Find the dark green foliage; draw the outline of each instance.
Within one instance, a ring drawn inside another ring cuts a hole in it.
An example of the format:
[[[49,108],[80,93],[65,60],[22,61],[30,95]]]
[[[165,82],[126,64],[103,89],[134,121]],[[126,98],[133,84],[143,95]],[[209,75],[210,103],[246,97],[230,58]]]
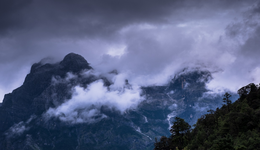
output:
[[[170,139],[166,138],[168,137],[162,136],[160,139],[160,141],[157,141],[156,137],[155,139],[156,143],[154,144],[155,148],[153,149],[158,150],[168,150],[170,146]]]
[[[234,150],[232,139],[232,136],[231,138],[230,134],[228,134],[224,137],[217,137],[213,142],[213,144],[211,148],[209,149],[212,150]]]
[[[170,147],[173,148],[175,147],[182,148],[188,144],[188,138],[190,131],[191,126],[186,122],[185,123],[184,119],[177,117],[175,117],[175,122],[174,122],[172,127],[171,128],[170,132],[172,133],[171,137],[169,138],[170,142]]]
[[[177,136],[186,134],[189,130],[190,129],[190,125],[184,121],[184,119],[177,117],[175,117],[175,121],[172,127],[171,128],[170,132],[174,135],[175,135]]]
[[[227,110],[229,111],[230,104],[233,102],[229,99],[231,96],[230,94],[226,92],[224,96],[223,101],[227,106]]]
[[[172,128],[175,128],[171,130],[172,135],[168,138],[164,137],[163,141],[167,141],[167,145],[169,146],[167,150],[171,148],[173,150],[178,146],[179,149],[202,150],[260,150],[260,88],[255,85],[252,83],[238,90],[240,97],[237,101],[232,104],[230,100],[231,95],[227,93],[224,95],[223,102],[226,104],[221,107],[215,110],[217,111],[209,110],[210,114],[203,115],[197,122],[191,132],[190,131],[186,124],[181,124],[181,118],[177,118]],[[186,142],[179,141],[177,145],[172,139],[178,139],[179,131],[182,127],[187,129],[182,135],[183,139],[185,137]],[[159,147],[154,148],[162,150],[164,148]],[[155,147],[158,143],[163,142],[161,141],[155,143]],[[183,127],[176,126],[175,123],[182,126]]]
[[[173,127],[172,125],[170,132],[173,134],[168,138],[164,136],[163,135],[158,143],[156,138],[155,148],[153,149],[158,150],[167,150],[174,149],[177,147],[179,148],[177,149],[182,149],[188,144],[190,135],[190,130],[191,126],[181,118],[177,117],[175,117],[175,121],[173,123]]]

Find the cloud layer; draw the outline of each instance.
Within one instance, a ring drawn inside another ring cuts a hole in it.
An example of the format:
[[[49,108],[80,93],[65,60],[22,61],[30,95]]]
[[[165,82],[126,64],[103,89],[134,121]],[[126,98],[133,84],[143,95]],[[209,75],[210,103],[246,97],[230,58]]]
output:
[[[56,117],[63,121],[71,123],[93,123],[107,117],[106,115],[101,112],[101,107],[103,106],[107,107],[111,110],[119,111],[123,114],[126,110],[131,109],[135,109],[142,100],[145,98],[141,96],[141,89],[136,85],[126,85],[123,76],[119,74],[113,78],[114,83],[108,87],[104,86],[103,80],[98,80],[90,84],[86,89],[78,85],[72,88],[72,94],[73,92],[72,98],[63,103],[59,106],[55,108],[50,108],[44,115],[47,120],[51,117]],[[74,78],[78,78],[75,75]]]
[[[82,1],[72,2],[67,0],[63,1],[56,1],[48,0],[44,1],[28,0],[23,1],[15,0],[2,0],[0,4],[0,70],[0,93],[2,97],[6,93],[21,85],[32,64],[46,57],[51,57],[53,62],[61,60],[67,53],[72,52],[80,54],[86,58],[97,71],[106,72],[116,69],[127,77],[132,84],[143,85],[164,84],[177,72],[186,67],[199,67],[212,71],[214,79],[209,83],[208,87],[215,91],[225,88],[235,91],[240,87],[252,82],[259,83],[259,42],[260,37],[259,12],[260,4],[259,0],[240,0],[235,2],[224,0],[215,1],[197,0],[168,0],[161,2],[156,0],[146,1],[123,1],[119,0],[95,1]]]

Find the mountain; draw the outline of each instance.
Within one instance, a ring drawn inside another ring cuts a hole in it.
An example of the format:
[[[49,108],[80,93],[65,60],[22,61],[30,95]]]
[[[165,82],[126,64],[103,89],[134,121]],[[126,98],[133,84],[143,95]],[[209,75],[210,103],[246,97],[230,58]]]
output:
[[[183,118],[191,124],[194,124],[200,116],[210,109],[215,108],[221,104],[222,95],[209,95],[205,84],[212,79],[210,72],[197,69],[190,70],[186,68],[175,76],[168,84],[161,86],[157,86],[139,87],[124,79],[124,83],[119,86],[116,79],[120,74],[115,70],[106,74],[97,73],[81,55],[70,53],[59,63],[52,64],[40,62],[32,65],[30,72],[26,77],[22,85],[11,93],[5,95],[3,102],[0,106],[0,149],[7,150],[25,150],[36,149],[47,150],[74,149],[78,150],[95,149],[111,149],[115,150],[128,149],[153,149],[154,138],[164,135],[169,136],[169,128],[175,116],[179,116]]]
[[[155,150],[165,149],[166,150],[177,149],[196,150],[202,149],[217,150],[222,150],[226,149],[231,150],[260,150],[260,119],[260,87],[252,83],[238,90],[240,96],[234,103],[230,103],[229,99],[231,95],[227,93],[225,94],[223,99],[225,104],[221,108],[217,108],[216,111],[211,110],[209,114],[206,114],[199,118],[197,122],[192,130],[188,129],[191,127],[182,119],[177,117],[176,116],[174,124],[171,128],[172,135],[168,137],[162,136],[159,141],[155,143]]]

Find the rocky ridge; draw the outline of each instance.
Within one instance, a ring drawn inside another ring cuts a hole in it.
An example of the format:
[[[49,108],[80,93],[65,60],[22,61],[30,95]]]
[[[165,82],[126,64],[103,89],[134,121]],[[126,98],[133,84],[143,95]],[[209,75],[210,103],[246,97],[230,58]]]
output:
[[[69,53],[60,63],[52,64],[48,64],[37,63],[33,65],[22,86],[16,89],[11,93],[5,95],[0,111],[0,149],[6,150],[13,149],[20,149],[24,150],[31,149],[95,149],[153,149],[154,138],[170,134],[167,129],[171,123],[173,117],[177,115],[184,118],[192,123],[205,111],[197,111],[198,107],[207,107],[205,108],[215,107],[219,102],[219,97],[211,98],[203,98],[202,102],[203,93],[207,92],[205,85],[211,78],[210,72],[197,70],[186,73],[182,73],[175,77],[167,85],[161,86],[142,87],[143,94],[146,99],[140,103],[136,109],[130,109],[122,113],[116,109],[112,109],[104,105],[99,108],[101,113],[107,116],[106,118],[94,123],[84,123],[72,124],[68,122],[63,122],[58,118],[52,117],[46,120],[45,115],[50,108],[56,108],[63,104],[66,100],[71,99],[73,94],[71,89],[77,85],[86,88],[90,84],[101,79],[105,86],[109,88],[112,83],[105,77],[101,75],[98,76],[93,74],[84,75],[84,72],[91,72],[93,69],[83,57],[77,54]],[[127,82],[127,88],[131,84]]]

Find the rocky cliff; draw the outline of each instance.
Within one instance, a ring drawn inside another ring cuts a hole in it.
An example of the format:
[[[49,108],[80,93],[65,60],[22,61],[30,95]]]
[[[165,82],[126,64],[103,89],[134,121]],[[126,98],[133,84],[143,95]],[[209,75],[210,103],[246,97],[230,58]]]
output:
[[[171,124],[172,118],[177,115],[184,118],[191,123],[195,123],[196,119],[202,114],[207,111],[199,108],[207,108],[216,107],[221,101],[217,101],[220,97],[208,98],[203,97],[203,93],[207,92],[205,85],[211,78],[210,72],[197,70],[186,73],[183,72],[175,76],[167,85],[161,86],[142,87],[136,91],[126,79],[125,84],[122,89],[117,89],[113,91],[113,82],[108,76],[117,75],[113,73],[107,73],[110,75],[95,74],[94,70],[84,58],[78,54],[70,53],[61,62],[54,64],[45,64],[40,62],[32,65],[30,72],[26,77],[23,85],[16,89],[11,93],[5,95],[2,105],[0,105],[0,149],[7,150],[19,150],[40,149],[45,150],[75,149],[79,150],[94,149],[143,149],[153,149],[154,138],[164,135],[170,135],[167,129]],[[89,95],[89,91],[98,87],[101,82],[104,97],[97,98],[99,94]],[[138,98],[128,100],[124,95],[129,94],[133,97]],[[119,101],[114,103],[106,99],[113,97]],[[132,105],[133,100],[137,101],[133,108],[127,105]],[[118,109],[117,105],[125,107]],[[98,102],[92,101],[94,99],[100,100]],[[76,100],[79,105],[74,105]],[[125,104],[120,101],[130,102]],[[83,91],[83,97],[79,94]]]

